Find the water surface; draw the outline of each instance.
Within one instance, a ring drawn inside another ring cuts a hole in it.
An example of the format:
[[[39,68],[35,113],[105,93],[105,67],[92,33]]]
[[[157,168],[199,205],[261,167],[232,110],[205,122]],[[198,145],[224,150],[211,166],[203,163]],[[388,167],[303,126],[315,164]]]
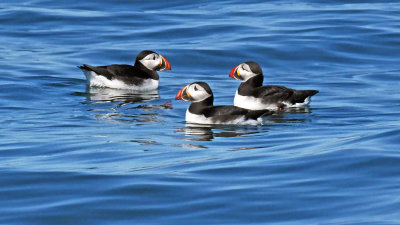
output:
[[[0,140],[0,223],[7,224],[400,224],[400,155],[399,151],[400,137],[400,75],[400,4],[395,1],[295,1],[291,3],[284,1],[207,1],[199,3],[192,1],[115,1],[111,2],[83,1],[79,2],[31,0],[0,3],[0,123],[1,127]],[[238,82],[227,76],[234,66],[249,60],[260,62],[265,75],[265,83],[277,84],[299,89],[317,89],[321,92],[314,97],[310,107],[299,111],[267,117],[264,126],[195,126],[185,124],[184,117],[188,103],[173,100],[176,94],[187,83],[200,80],[209,83],[215,95],[215,104],[232,104]],[[86,87],[85,77],[76,66],[83,63],[95,65],[118,63],[133,63],[136,55],[143,49],[151,49],[165,56],[171,62],[172,70],[160,72],[160,90],[147,94],[137,94],[126,91]]]

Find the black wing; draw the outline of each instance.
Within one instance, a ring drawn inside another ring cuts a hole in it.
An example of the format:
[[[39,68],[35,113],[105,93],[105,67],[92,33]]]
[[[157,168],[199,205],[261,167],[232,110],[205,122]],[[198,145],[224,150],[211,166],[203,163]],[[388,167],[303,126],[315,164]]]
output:
[[[269,103],[277,103],[286,101],[291,103],[293,104],[298,103],[302,103],[307,97],[311,97],[319,92],[316,90],[298,90],[287,88],[283,86],[273,85],[266,85],[261,87],[260,87],[256,90],[256,94],[262,98],[264,102]]]
[[[207,117],[224,116],[228,116],[239,115],[237,116],[246,115],[248,112],[248,110],[246,109],[234,106],[227,105],[223,105],[221,106],[211,106],[204,110],[204,115]]]
[[[207,117],[211,117],[215,120],[221,121],[223,122],[236,119],[237,118],[245,115],[245,119],[252,119],[257,120],[259,117],[272,114],[269,110],[250,110],[234,106],[226,105],[222,106],[215,106],[209,107],[205,110],[204,111],[204,115]]]
[[[146,79],[150,78],[148,74],[138,68],[134,66],[122,64],[116,64],[104,66],[92,66],[84,64],[83,66],[79,66],[80,69],[83,69],[95,72],[96,74],[101,75],[105,77],[110,80],[117,79],[122,81],[128,84],[133,84],[138,85],[142,83],[144,79]]]
[[[293,95],[295,90],[293,89],[287,88],[283,86],[273,85],[265,85],[261,87],[260,87],[255,90],[256,94],[256,97],[264,99],[263,100],[263,102],[268,103],[275,103],[279,102],[286,101]]]

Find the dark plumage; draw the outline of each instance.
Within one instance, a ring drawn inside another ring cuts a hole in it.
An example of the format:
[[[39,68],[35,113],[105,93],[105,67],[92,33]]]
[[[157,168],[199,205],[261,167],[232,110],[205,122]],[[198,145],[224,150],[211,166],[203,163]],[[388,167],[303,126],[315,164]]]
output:
[[[187,112],[186,119],[190,121],[187,122],[202,123],[225,124],[240,123],[245,122],[249,120],[253,120],[257,121],[262,116],[270,115],[272,113],[268,110],[250,110],[234,106],[228,105],[214,106],[213,103],[214,98],[211,89],[206,82],[195,82],[181,89],[181,91],[177,93],[176,99],[187,101],[193,101],[189,107]],[[196,89],[201,92],[202,90],[206,94],[199,94],[193,93]],[[191,121],[194,115],[199,115],[198,119],[195,121]],[[196,85],[200,86],[204,89],[196,88]],[[204,115],[204,119],[200,117]],[[190,95],[189,91],[192,93]]]
[[[101,75],[105,77],[110,80],[116,79],[122,81],[127,84],[136,85],[141,85],[145,79],[150,79],[159,80],[159,76],[157,72],[148,69],[138,62],[134,66],[123,64],[115,64],[104,66],[91,66],[83,63],[83,66],[79,66],[80,69],[84,69],[86,70],[95,72],[97,75]]]
[[[96,76],[101,76],[111,81],[119,81],[127,87],[139,87],[146,84],[143,83],[147,80],[154,80],[152,86],[156,88],[158,87],[159,74],[158,76],[157,70],[170,70],[171,68],[169,62],[162,56],[155,52],[148,50],[144,50],[137,55],[134,65],[119,64],[115,64],[103,66],[93,66],[85,64],[78,66],[85,74],[87,78],[89,84],[95,86],[107,86],[111,84],[110,82],[105,83],[104,80],[98,79],[96,81]],[[116,85],[112,85],[113,87],[121,83],[117,83]]]
[[[238,80],[243,80],[239,87],[234,101],[236,106],[252,109],[261,109],[268,108],[281,109],[285,107],[291,107],[301,105],[309,104],[309,98],[319,92],[318,90],[297,90],[277,85],[263,85],[264,76],[261,67],[255,62],[246,62],[236,67],[231,71],[230,76],[231,77]]]
[[[293,105],[297,103],[304,103],[305,99],[314,95],[318,93],[318,90],[297,90],[277,85],[262,85],[263,76],[262,74],[251,78],[245,82],[241,83],[238,89],[238,94],[244,96],[250,96],[261,99],[261,102],[265,104],[275,104],[281,107],[285,106],[285,102]]]

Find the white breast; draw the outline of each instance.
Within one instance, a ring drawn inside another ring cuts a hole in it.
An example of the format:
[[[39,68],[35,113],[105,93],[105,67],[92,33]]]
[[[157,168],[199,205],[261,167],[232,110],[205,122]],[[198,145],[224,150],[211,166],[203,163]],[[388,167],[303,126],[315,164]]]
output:
[[[238,92],[237,90],[234,99],[234,105],[239,107],[254,110],[259,110],[264,109],[273,110],[277,110],[278,108],[276,104],[265,104],[261,102],[261,99],[250,96],[243,96],[238,94]]]
[[[119,89],[127,89],[141,91],[148,91],[152,90],[157,89],[159,84],[159,80],[147,79],[139,86],[131,84],[127,84],[122,81],[116,79],[110,80],[103,76],[99,75],[92,71],[84,70],[83,71],[87,79],[88,86],[105,87]]]
[[[229,124],[248,125],[262,125],[263,121],[261,117],[257,120],[245,120],[245,117],[243,116],[232,120],[221,122],[223,121],[214,121],[210,119],[212,118],[208,118],[203,115],[194,114],[190,112],[189,113],[189,108],[186,112],[186,122],[190,123],[205,124]]]
[[[186,114],[186,122],[192,123],[207,124],[212,124],[213,122],[208,118],[207,118],[203,115],[194,114],[190,112],[189,113],[189,109],[187,109]]]

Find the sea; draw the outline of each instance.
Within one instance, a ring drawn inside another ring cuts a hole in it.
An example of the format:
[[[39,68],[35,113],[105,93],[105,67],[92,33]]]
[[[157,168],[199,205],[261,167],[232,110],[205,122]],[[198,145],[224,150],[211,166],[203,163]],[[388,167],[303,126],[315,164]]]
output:
[[[196,1],[176,0],[132,1],[4,0],[0,5],[0,224],[189,224],[366,225],[400,224],[400,2],[392,0],[326,0],[261,1],[257,0]],[[264,84],[275,84],[297,89],[316,89],[320,92],[313,97],[309,107],[278,113],[264,118],[264,125],[198,125],[185,123],[185,113],[190,103],[175,100],[176,93],[187,84],[197,81],[207,82],[213,91],[216,105],[232,105],[239,82],[228,76],[233,67],[247,61],[257,61],[264,71]],[[172,70],[160,71],[160,86],[157,92],[135,93],[128,90],[88,87],[84,74],[76,66],[83,65],[133,64],[138,53],[143,50],[152,50],[164,56],[171,64]]]

